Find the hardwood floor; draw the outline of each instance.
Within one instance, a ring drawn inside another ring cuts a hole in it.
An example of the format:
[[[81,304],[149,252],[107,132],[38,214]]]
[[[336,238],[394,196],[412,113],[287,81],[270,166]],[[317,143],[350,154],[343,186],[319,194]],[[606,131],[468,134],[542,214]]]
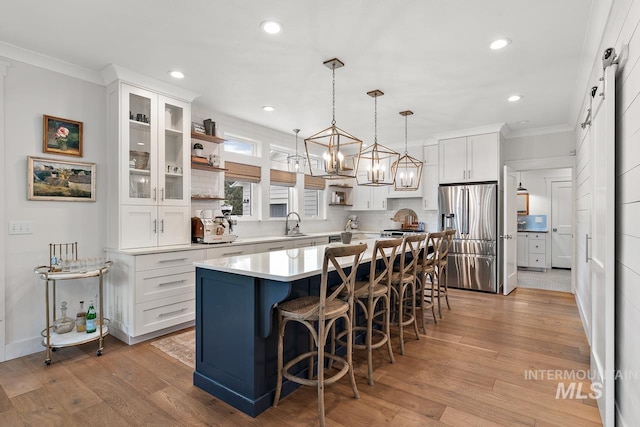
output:
[[[396,364],[390,364],[384,350],[374,352],[374,387],[367,384],[365,353],[357,352],[354,356],[360,400],[353,399],[348,379],[325,388],[327,425],[464,426],[526,425],[531,426],[591,426],[602,425],[593,399],[556,399],[558,381],[568,383],[573,380],[524,378],[527,370],[589,370],[589,350],[572,294],[519,288],[509,297],[453,290],[449,291],[452,311],[444,311],[445,318],[436,325],[427,316],[427,334],[415,340],[410,333],[406,344],[407,356],[400,356],[397,334],[393,335]],[[271,408],[254,420],[192,385],[192,369],[147,343],[127,346],[109,335],[102,357],[95,357],[95,343],[54,352],[52,366],[43,365],[44,352],[0,363],[0,424],[4,426],[39,425],[99,425],[116,426],[145,425],[304,426],[317,424],[316,389],[303,387],[284,399],[277,408]],[[587,378],[582,387],[583,394],[588,393],[590,384]]]

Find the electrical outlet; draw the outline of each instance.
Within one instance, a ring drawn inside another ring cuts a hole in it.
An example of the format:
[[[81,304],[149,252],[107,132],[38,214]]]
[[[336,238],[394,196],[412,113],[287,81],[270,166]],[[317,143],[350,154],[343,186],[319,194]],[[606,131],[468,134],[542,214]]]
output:
[[[8,234],[12,235],[25,234],[33,234],[33,221],[9,221]]]

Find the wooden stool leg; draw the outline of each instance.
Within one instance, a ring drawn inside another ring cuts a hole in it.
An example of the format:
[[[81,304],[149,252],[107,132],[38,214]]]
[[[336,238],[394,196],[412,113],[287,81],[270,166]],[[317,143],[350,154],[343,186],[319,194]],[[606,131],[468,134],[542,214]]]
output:
[[[434,319],[434,323],[438,324],[435,307],[435,295],[434,291],[435,285],[435,278],[434,273],[429,273],[430,278],[431,282],[431,289],[430,293],[431,303],[432,314]],[[426,281],[426,276],[425,279]]]
[[[419,334],[417,321],[416,296],[416,284],[415,280],[411,283],[410,288],[412,303],[412,308],[413,322],[414,330],[416,337],[417,340],[419,340]]]
[[[426,283],[426,275],[421,274],[421,280],[419,280],[419,285],[420,287],[418,292],[420,304],[420,321],[422,330],[425,335],[426,333],[426,323],[424,318],[425,316],[425,312],[424,307],[425,303],[424,298],[424,287]]]
[[[283,374],[283,342],[285,322],[283,318],[279,317],[278,347],[277,362],[277,383],[274,400],[273,406],[277,407],[280,397],[282,388]]]
[[[325,326],[324,322],[319,322],[318,329],[318,341],[317,346],[318,352],[317,375],[317,388],[318,400],[319,422],[320,426],[325,426],[324,395],[324,359],[325,337]]]
[[[437,290],[438,310],[439,316],[442,320],[443,317],[442,315],[441,304],[441,295],[442,297],[441,290],[442,270],[440,266],[438,266],[438,270],[437,275],[438,276],[437,283]]]
[[[351,322],[348,316],[345,316],[345,320],[347,324],[347,339],[348,337],[347,346],[347,360],[348,366],[351,382],[353,392],[356,399],[360,398],[355,379],[352,357],[353,351],[353,331],[352,327]]]
[[[445,294],[445,299],[447,306],[447,307],[450,311],[451,309],[448,299],[448,294],[447,277],[448,273],[447,272],[447,267],[445,267],[443,271],[445,276],[444,282]]]
[[[372,356],[372,347],[371,349],[372,341],[373,317],[375,304],[368,299],[367,302],[368,307],[367,308],[366,319],[367,317],[366,342],[367,359],[368,369],[368,382],[370,386],[374,385],[373,377]]]
[[[400,345],[401,355],[405,355],[404,341],[403,330],[403,317],[404,317],[403,313],[404,307],[403,308],[404,292],[404,284],[400,283],[399,287],[400,289],[398,300],[398,308],[399,306],[398,315],[398,321],[399,329]]]
[[[395,363],[392,347],[391,341],[390,326],[390,314],[391,308],[390,299],[388,295],[384,295],[382,298],[383,305],[386,304],[385,323],[384,321],[385,332],[387,336],[387,346],[389,354],[390,363]]]

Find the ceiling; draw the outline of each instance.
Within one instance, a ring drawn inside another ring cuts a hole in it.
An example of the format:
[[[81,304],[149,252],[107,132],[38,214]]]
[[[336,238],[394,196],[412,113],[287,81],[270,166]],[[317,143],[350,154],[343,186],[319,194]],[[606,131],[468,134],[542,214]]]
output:
[[[365,93],[378,88],[386,94],[378,99],[378,142],[392,146],[404,143],[404,118],[397,113],[409,109],[416,113],[408,119],[409,141],[420,140],[439,133],[505,122],[514,131],[553,127],[573,127],[575,119],[570,113],[578,87],[577,80],[592,0],[578,0],[406,0],[401,2],[389,0],[243,0],[133,1],[36,0],[3,2],[0,24],[0,41],[97,71],[112,63],[202,94],[195,101],[216,110],[292,134],[292,128],[301,128],[300,137],[306,137],[331,125],[331,71],[321,63],[336,56],[346,64],[336,71],[336,125],[370,143],[374,133],[374,100]],[[274,36],[262,32],[260,24],[267,19],[281,22],[284,31]],[[488,48],[491,40],[508,36],[513,44],[497,52]],[[168,70],[182,70],[187,77],[179,82],[168,76]],[[506,100],[511,94],[522,94],[523,100],[512,104]],[[271,104],[277,109],[269,113],[260,108]]]

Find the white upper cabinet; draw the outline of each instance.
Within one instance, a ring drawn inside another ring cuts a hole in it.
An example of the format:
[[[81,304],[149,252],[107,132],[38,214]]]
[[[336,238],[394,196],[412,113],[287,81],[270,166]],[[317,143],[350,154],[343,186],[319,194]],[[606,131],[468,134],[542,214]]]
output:
[[[113,248],[126,249],[190,244],[190,129],[191,115],[189,102],[176,99],[120,81],[116,81],[108,86],[109,142],[111,147],[108,151],[108,219],[108,245]]]
[[[499,174],[499,133],[491,133],[478,135],[448,139],[439,140],[439,183],[453,183],[497,181]]]
[[[423,176],[421,184],[423,201],[423,209],[428,210],[438,210],[438,189],[439,185],[438,172],[438,145],[423,146],[423,157],[424,161],[423,172]]]

